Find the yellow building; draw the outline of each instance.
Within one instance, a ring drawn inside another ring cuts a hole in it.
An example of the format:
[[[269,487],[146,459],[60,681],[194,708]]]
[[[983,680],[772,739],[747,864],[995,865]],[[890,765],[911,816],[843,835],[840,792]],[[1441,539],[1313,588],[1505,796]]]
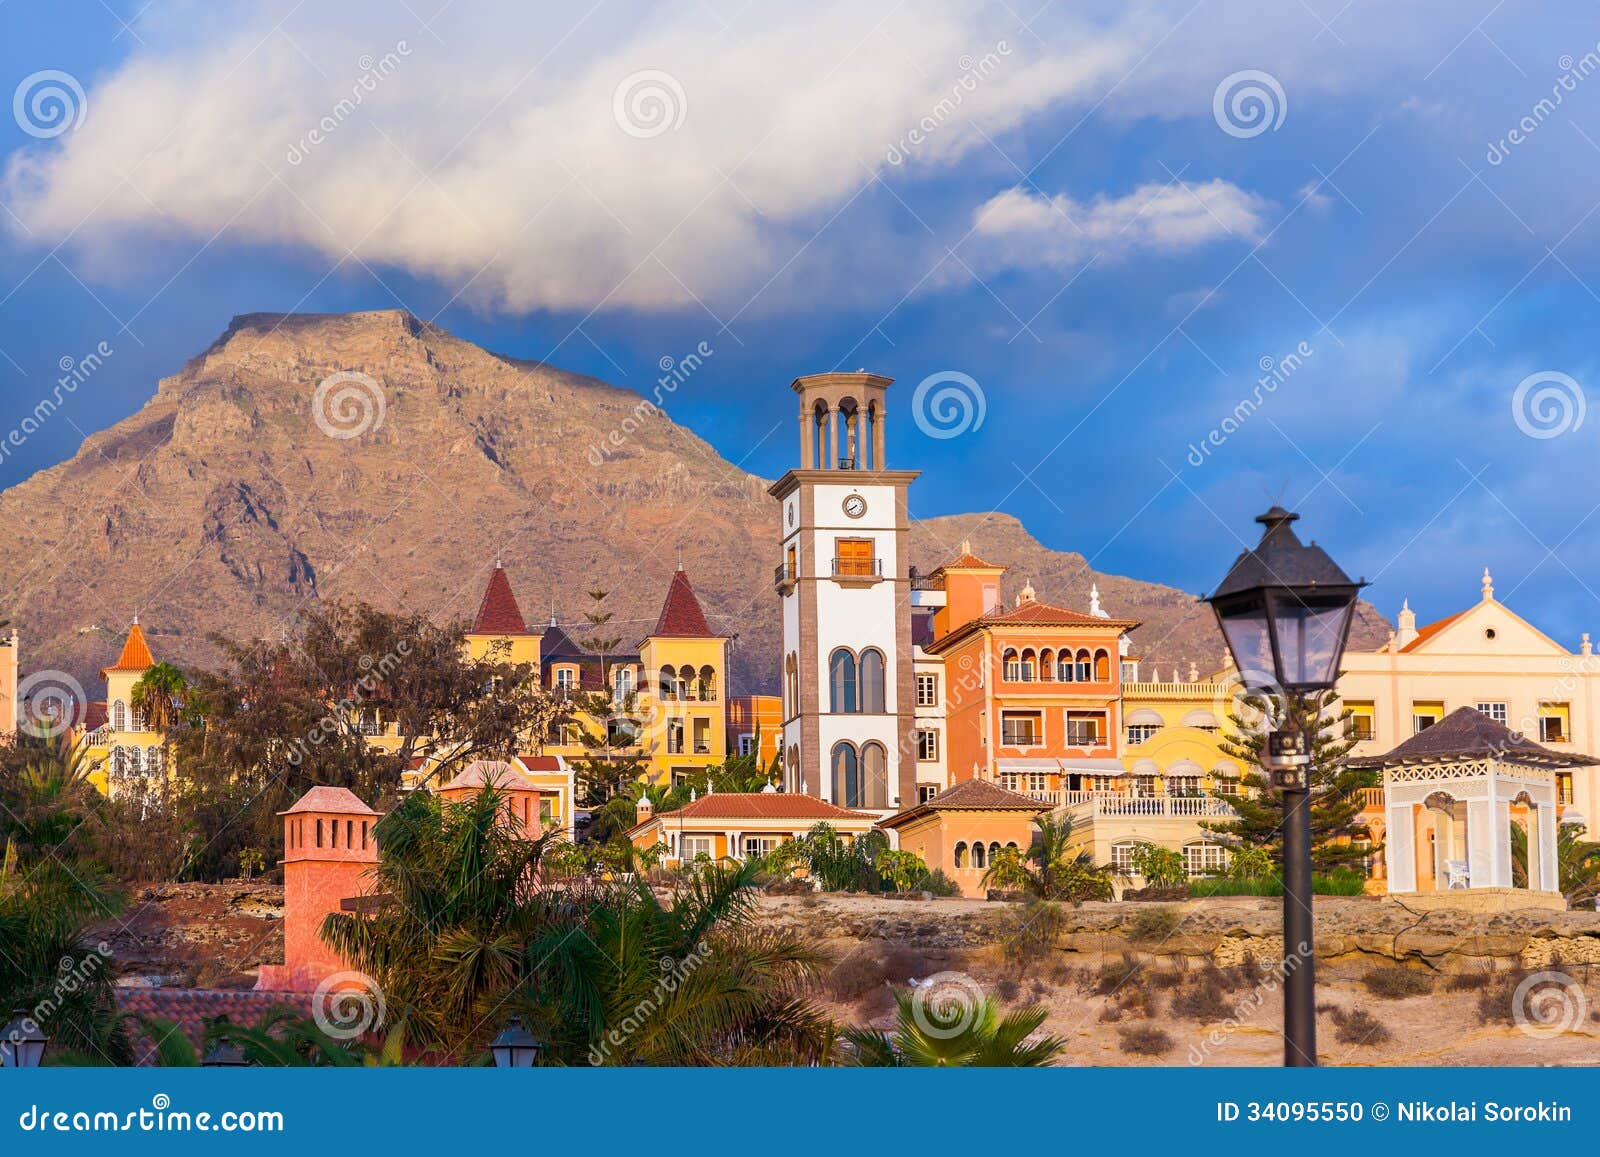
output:
[[[82,745],[85,758],[93,769],[89,779],[100,791],[110,794],[145,787],[168,772],[168,751],[161,735],[147,727],[146,721],[133,707],[133,688],[156,662],[136,617],[116,662],[99,673],[106,683],[106,701],[88,704],[76,741]]]
[[[728,758],[725,708],[722,702],[726,685],[728,637],[713,633],[683,569],[676,570],[654,630],[640,645],[639,662],[644,678],[638,692],[636,713],[645,721],[644,739],[650,754],[650,781],[666,784],[689,772],[701,771]]]

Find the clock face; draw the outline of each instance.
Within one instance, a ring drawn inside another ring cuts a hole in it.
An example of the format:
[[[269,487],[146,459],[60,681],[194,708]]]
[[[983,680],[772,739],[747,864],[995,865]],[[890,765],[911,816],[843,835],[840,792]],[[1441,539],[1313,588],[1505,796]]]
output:
[[[855,519],[861,518],[866,512],[867,508],[866,500],[860,494],[852,494],[845,499],[843,505],[844,513],[849,517]]]

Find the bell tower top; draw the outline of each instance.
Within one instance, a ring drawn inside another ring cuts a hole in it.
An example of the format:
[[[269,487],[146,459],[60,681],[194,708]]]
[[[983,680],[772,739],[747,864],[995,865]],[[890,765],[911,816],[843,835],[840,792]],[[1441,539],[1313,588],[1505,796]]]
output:
[[[853,372],[831,372],[796,378],[791,387],[799,396],[800,470],[886,470],[885,451],[886,392],[893,379],[861,371]]]

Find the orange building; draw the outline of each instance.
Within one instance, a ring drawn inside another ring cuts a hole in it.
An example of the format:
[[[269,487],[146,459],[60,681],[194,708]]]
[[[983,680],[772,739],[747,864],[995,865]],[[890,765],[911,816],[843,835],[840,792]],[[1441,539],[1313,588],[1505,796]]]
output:
[[[774,695],[744,695],[730,697],[727,702],[726,731],[730,755],[755,755],[760,766],[765,770],[779,754],[783,725],[782,698]]]
[[[929,576],[944,588],[945,602],[933,612],[933,638],[923,649],[944,664],[944,734],[949,784],[973,778],[991,779],[1008,790],[1027,794],[1111,787],[1121,773],[1121,644],[1124,635],[1139,625],[1136,621],[1076,612],[1038,601],[1026,585],[1009,611],[999,605],[999,581],[1004,569],[974,557],[965,543],[961,555]]]
[[[966,779],[929,799],[880,822],[879,827],[897,832],[899,849],[918,855],[930,869],[940,869],[961,888],[963,896],[980,898],[986,895],[984,875],[1003,847],[1025,852],[1033,842],[1035,817],[1051,807],[981,779]]]

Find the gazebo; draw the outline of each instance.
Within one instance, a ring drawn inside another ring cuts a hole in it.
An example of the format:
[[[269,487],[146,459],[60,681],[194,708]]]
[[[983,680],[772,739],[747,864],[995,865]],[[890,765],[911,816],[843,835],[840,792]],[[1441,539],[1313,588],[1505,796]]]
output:
[[[1472,708],[1462,707],[1381,756],[1349,760],[1351,766],[1382,769],[1388,892],[1405,894],[1510,892],[1544,894],[1542,899],[1553,904],[1560,896],[1557,850],[1557,770],[1600,764],[1594,756],[1555,751],[1531,740]],[[1513,877],[1513,828],[1519,829],[1526,852],[1526,879],[1519,886]]]

